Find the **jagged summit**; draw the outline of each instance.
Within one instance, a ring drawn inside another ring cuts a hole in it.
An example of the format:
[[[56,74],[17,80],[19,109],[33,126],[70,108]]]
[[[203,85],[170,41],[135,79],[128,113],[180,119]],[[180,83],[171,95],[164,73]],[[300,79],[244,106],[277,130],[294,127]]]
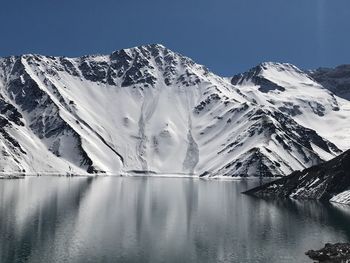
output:
[[[165,64],[171,64],[175,65],[180,63],[184,66],[199,66],[205,68],[203,65],[199,65],[190,58],[185,56],[170,49],[161,44],[148,44],[150,45],[145,45],[124,49],[114,51],[110,56],[112,60],[120,56],[122,57],[126,56],[130,58],[137,56],[139,56],[147,60],[154,60],[157,65],[161,66]]]
[[[149,55],[157,56],[161,53],[175,53],[161,44],[147,44],[149,45],[144,45],[127,48],[123,49],[115,50],[111,55],[112,59],[115,56],[119,56],[120,54],[124,54],[130,56],[134,54],[143,55],[147,57],[151,56]]]
[[[144,50],[153,51],[153,53],[161,52],[165,52],[177,54],[178,56],[182,56],[182,55],[171,50],[166,47],[162,44],[157,43],[154,43],[150,44],[131,47],[129,48],[119,49],[111,52],[111,54],[123,52],[135,52],[136,50],[140,51]],[[98,53],[94,54],[88,54],[80,56],[73,57],[59,56],[55,56],[45,55],[33,53],[26,53],[24,54],[20,54],[7,56],[2,58],[0,58],[1,60],[5,59],[14,58],[22,58],[20,57],[27,58],[31,57],[42,58],[49,58],[54,59],[67,58],[71,59],[90,58],[107,57],[111,55],[109,54],[102,54]]]

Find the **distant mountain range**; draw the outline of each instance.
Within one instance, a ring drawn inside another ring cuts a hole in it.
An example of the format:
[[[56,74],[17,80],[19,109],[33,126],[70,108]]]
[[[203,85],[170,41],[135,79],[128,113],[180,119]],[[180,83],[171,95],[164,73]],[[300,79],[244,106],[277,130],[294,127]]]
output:
[[[109,55],[94,55],[74,58],[33,55],[12,56],[0,59],[0,173],[48,174],[61,173],[83,174],[92,173],[117,174],[144,173],[175,174],[189,174],[199,176],[282,176],[330,160],[350,148],[350,66],[340,66],[334,69],[323,69],[304,71],[290,64],[282,63],[263,63],[241,74],[231,77],[221,77],[186,57],[172,51],[161,45],[155,44],[116,51]]]

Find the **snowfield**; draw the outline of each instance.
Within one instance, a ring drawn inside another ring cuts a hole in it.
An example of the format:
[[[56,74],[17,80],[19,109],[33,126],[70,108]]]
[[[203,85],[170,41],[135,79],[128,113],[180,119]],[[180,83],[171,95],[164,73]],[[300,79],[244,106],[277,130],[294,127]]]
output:
[[[203,176],[281,176],[331,159],[350,147],[350,102],[345,98],[339,97],[314,79],[309,72],[305,72],[290,64],[272,63],[263,63],[245,73],[229,78],[224,78],[216,75],[203,66],[160,45],[148,45],[115,51],[110,55],[97,55],[74,58],[27,55],[0,59],[0,173],[47,174],[169,174]]]

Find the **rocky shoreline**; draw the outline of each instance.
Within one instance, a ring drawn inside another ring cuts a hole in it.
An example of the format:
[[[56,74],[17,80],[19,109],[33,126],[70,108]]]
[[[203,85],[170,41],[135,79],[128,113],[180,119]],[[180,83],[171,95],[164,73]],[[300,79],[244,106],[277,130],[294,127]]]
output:
[[[12,174],[8,174],[4,175],[0,175],[0,180],[3,179],[22,179],[26,176],[23,174],[16,174],[10,175]]]
[[[350,189],[350,150],[347,151],[331,160],[315,166],[306,169],[302,171],[295,171],[290,175],[277,180],[249,190],[243,193],[259,197],[270,198],[290,198],[302,200],[308,200],[312,199],[316,200],[329,201],[350,205],[350,199],[348,190]]]
[[[327,243],[324,248],[323,248],[319,250],[310,250],[305,253],[305,254],[313,260],[317,260],[314,262],[331,263],[350,263],[350,243],[339,243],[333,244]]]

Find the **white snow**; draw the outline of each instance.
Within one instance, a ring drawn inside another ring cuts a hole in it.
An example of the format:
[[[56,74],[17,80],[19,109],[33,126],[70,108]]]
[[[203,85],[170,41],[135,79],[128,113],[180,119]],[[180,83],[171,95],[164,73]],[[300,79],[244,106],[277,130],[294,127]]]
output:
[[[330,201],[331,202],[343,204],[350,205],[350,190],[346,190],[348,191],[345,191],[331,198]]]
[[[299,112],[292,118],[303,126],[310,128],[316,131],[323,137],[334,143],[343,150],[350,149],[350,101],[346,100],[334,95],[333,93],[316,82],[296,67],[290,64],[284,63],[263,63],[264,70],[259,75],[285,88],[285,91],[273,90],[266,93],[259,91],[259,87],[250,82],[246,82],[238,86],[243,93],[252,101],[254,99],[261,105],[268,105],[277,108],[283,107],[290,109],[297,107]],[[324,107],[324,110],[320,112],[321,115],[316,114],[317,107]]]

